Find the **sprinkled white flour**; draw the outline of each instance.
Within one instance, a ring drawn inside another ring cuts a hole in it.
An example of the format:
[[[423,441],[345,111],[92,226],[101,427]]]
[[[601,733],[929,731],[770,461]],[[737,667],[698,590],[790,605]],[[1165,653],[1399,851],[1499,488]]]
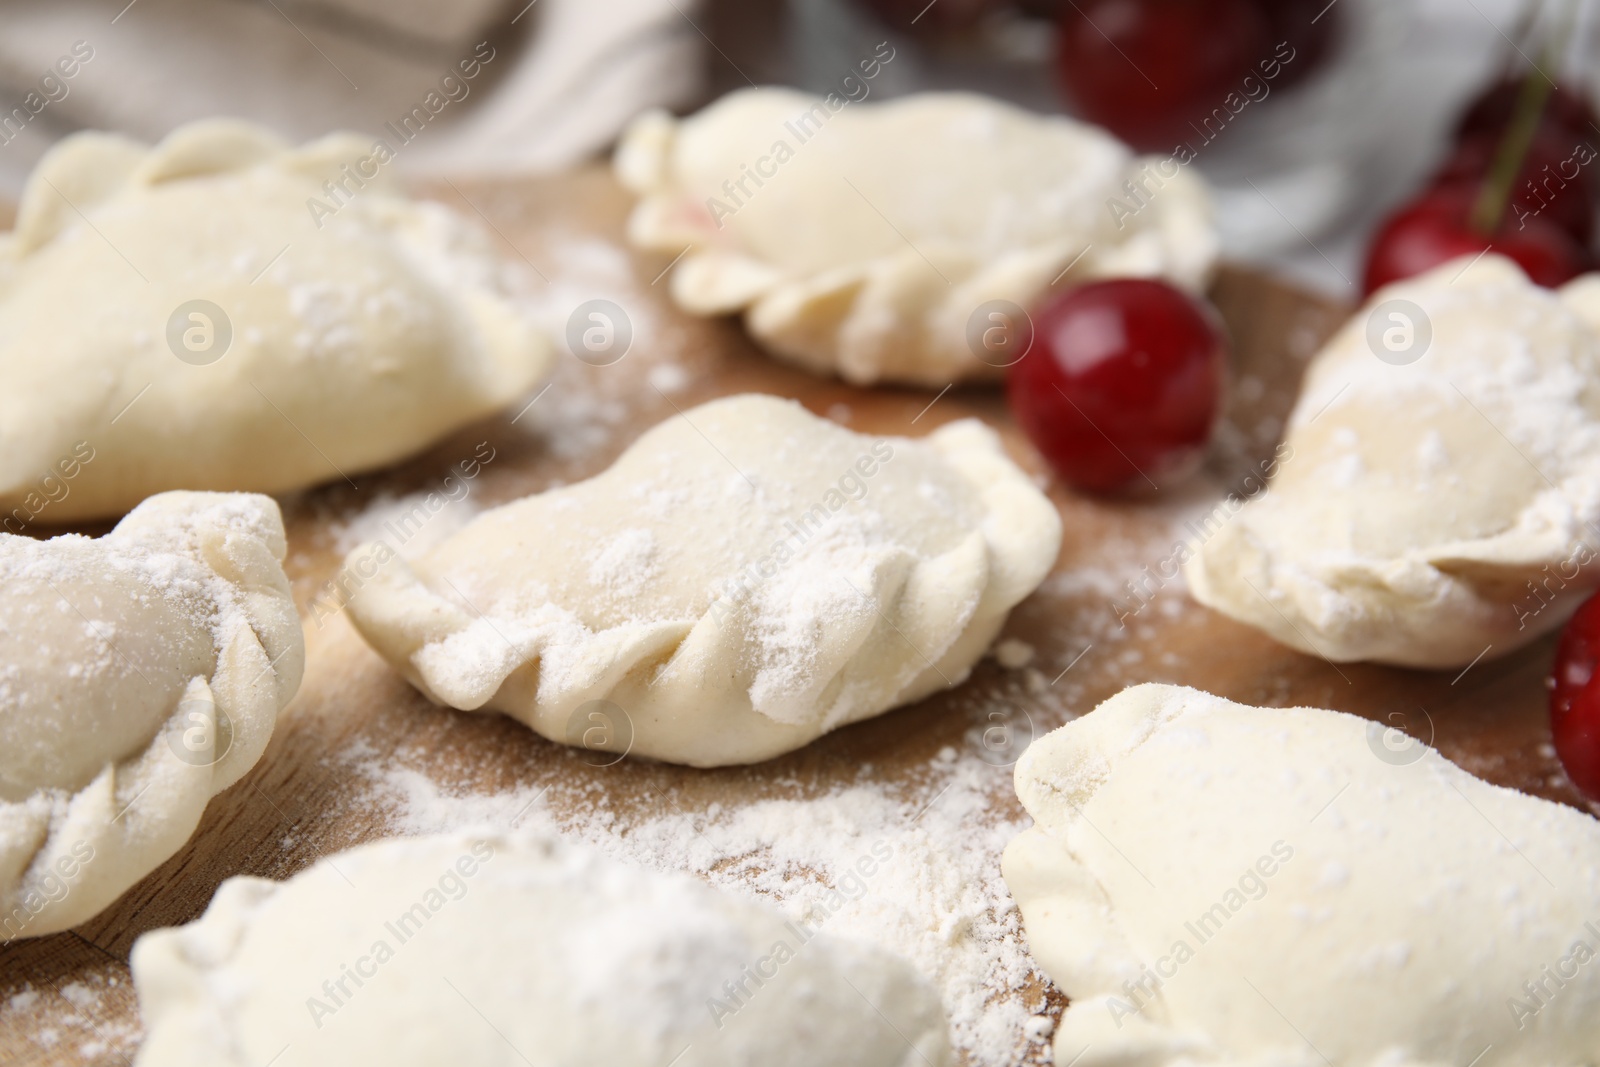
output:
[[[653,303],[642,298],[634,279],[632,258],[626,250],[611,242],[590,236],[551,234],[548,238],[550,257],[561,268],[524,303],[524,309],[558,344],[565,336],[569,316],[582,304],[595,299],[607,299],[621,306],[628,318],[634,344],[648,344],[654,337],[659,325],[659,312]]]
[[[578,885],[587,887],[589,877],[599,881],[588,890],[604,897],[604,923],[577,925],[566,934],[559,958],[563,961],[563,979],[582,1006],[623,1003],[630,1023],[654,1037],[690,1032],[706,1015],[705,990],[717,990],[729,974],[737,974],[760,949],[751,943],[747,934],[715,911],[703,888],[686,879],[662,881],[615,869],[595,875],[589,863],[569,863]],[[672,915],[673,923],[663,926],[662,914]]]
[[[130,1010],[133,994],[130,980],[112,966],[79,970],[75,979],[52,987],[24,983],[0,1003],[0,1032],[21,1034],[33,1049],[87,1063],[127,1063],[143,1035],[136,1012]],[[48,1020],[48,1025],[39,1025],[39,1020]]]
[[[342,558],[357,547],[368,542],[383,541],[398,554],[409,559],[419,557],[468,524],[482,510],[471,498],[447,499],[435,490],[416,492],[397,497],[387,494],[378,494],[362,509],[335,519],[332,528],[334,551]]]
[[[589,844],[626,863],[663,871],[688,871],[731,893],[762,899],[834,936],[872,943],[910,960],[938,990],[950,1022],[952,1042],[974,1067],[1013,1064],[1054,1030],[1041,996],[1022,992],[1040,977],[1025,947],[1018,913],[1000,875],[1000,852],[1026,822],[996,816],[990,797],[1009,771],[945,749],[933,763],[930,784],[910,791],[873,783],[844,787],[820,796],[773,799],[695,813],[672,809],[637,820],[620,819],[603,800],[562,796],[555,804],[545,791],[527,787],[491,795],[453,794],[415,770],[362,758],[356,766],[378,795],[361,799],[385,808],[391,832],[418,835],[479,825],[544,832]],[[861,856],[884,856],[874,875],[863,878],[855,868]]]
[[[872,584],[871,564],[884,549],[878,518],[869,512],[860,515],[840,511],[757,591],[752,626],[759,666],[749,691],[753,708],[778,722],[801,724],[814,717],[831,674],[818,669],[817,656],[826,628],[858,625],[871,619],[875,608],[857,591]],[[846,687],[824,711],[823,722],[830,728],[859,707]]]
[[[663,394],[670,394],[683,391],[690,384],[690,378],[686,370],[677,364],[660,364],[651,368],[647,376],[649,385]]]
[[[1336,364],[1338,372],[1311,376],[1290,417],[1291,426],[1304,426],[1326,411],[1338,412],[1375,395],[1405,395],[1418,405],[1458,408],[1464,400],[1569,494],[1576,494],[1592,506],[1600,490],[1582,460],[1600,433],[1588,408],[1592,351],[1548,330],[1578,327],[1572,309],[1553,291],[1532,287],[1519,277],[1488,284],[1413,290],[1418,305],[1450,338],[1434,347],[1447,353],[1400,366],[1369,358],[1363,345],[1341,349],[1339,340],[1332,342],[1336,354],[1354,350],[1357,358],[1342,358]],[[1356,448],[1354,433],[1337,443]]]
[[[1007,669],[1020,669],[1029,665],[1033,660],[1035,651],[1031,645],[1016,639],[1006,639],[999,642],[993,650],[998,662]]]
[[[0,618],[0,631],[15,624],[33,627],[45,612],[75,615],[84,635],[105,650],[101,663],[79,662],[82,668],[116,667],[133,672],[133,666],[113,648],[120,631],[112,619],[99,617],[104,606],[81,595],[77,604],[60,590],[78,590],[109,579],[129,583],[137,600],[146,597],[162,600],[189,619],[210,627],[215,647],[222,650],[251,619],[244,613],[239,590],[206,564],[200,538],[222,531],[253,529],[263,521],[259,498],[236,495],[209,497],[203,509],[192,513],[187,527],[127,529],[100,539],[66,533],[41,542],[25,536],[0,536],[0,582],[18,594],[10,607],[11,619]],[[20,594],[25,582],[32,590],[46,590],[33,599]]]
[[[627,597],[634,595],[659,572],[656,540],[651,531],[645,528],[629,528],[621,531],[598,546],[588,559],[588,580],[618,596]]]
[[[557,459],[577,459],[607,447],[618,433],[636,434],[637,404],[624,401],[625,393],[638,389],[640,376],[646,378],[648,396],[680,394],[689,384],[689,372],[671,359],[673,327],[663,323],[657,298],[645,296],[643,283],[635,278],[631,254],[615,243],[589,236],[554,231],[544,236],[553,263],[559,264],[547,283],[527,288],[518,302],[521,310],[553,341],[557,355],[548,395],[518,418],[518,426],[543,438]],[[583,305],[602,299],[621,311],[622,321],[612,323],[614,337],[629,335],[628,348],[612,363],[608,352],[597,358],[605,365],[589,365],[575,357],[568,345],[568,324]]]

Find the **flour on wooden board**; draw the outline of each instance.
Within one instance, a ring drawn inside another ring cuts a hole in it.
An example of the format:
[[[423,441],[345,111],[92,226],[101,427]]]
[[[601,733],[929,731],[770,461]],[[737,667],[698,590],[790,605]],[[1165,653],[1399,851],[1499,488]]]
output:
[[[10,1030],[16,1018],[24,1021],[18,1028],[35,1050],[57,1054],[66,1053],[85,1062],[128,1062],[144,1035],[136,1012],[123,1010],[112,1001],[131,1000],[130,980],[114,966],[79,971],[75,979],[58,985],[24,983],[0,1002],[0,1030]]]
[[[528,286],[518,307],[551,338],[557,349],[556,365],[545,396],[516,418],[519,427],[543,437],[556,457],[577,460],[606,447],[617,434],[630,428],[636,433],[636,406],[623,400],[644,378],[649,396],[679,394],[690,384],[687,370],[671,360],[670,327],[662,319],[660,298],[647,297],[635,276],[631,254],[616,244],[589,236],[557,232],[546,235],[552,263],[559,264],[542,284]],[[569,350],[568,327],[576,311],[593,300],[606,300],[622,310],[630,340],[627,350],[615,363],[605,366],[586,365]]]
[[[950,1020],[952,1042],[974,1067],[997,1067],[1018,1062],[1026,1049],[1037,1058],[1054,1026],[1040,998],[1020,991],[1042,978],[1027,952],[1018,913],[999,874],[1000,853],[1027,821],[999,819],[989,810],[995,779],[1009,772],[946,748],[933,763],[930,784],[913,790],[868,783],[842,787],[819,797],[768,799],[737,807],[712,806],[702,813],[670,810],[639,821],[618,819],[600,798],[563,797],[556,812],[544,790],[527,787],[490,795],[453,794],[416,770],[358,756],[357,770],[370,781],[376,799],[393,832],[418,835],[478,825],[558,834],[596,847],[621,861],[657,870],[688,871],[727,891],[761,899],[831,935],[871,943],[906,958],[934,984]],[[870,878],[857,873],[861,856],[879,859]]]
[[[479,504],[468,497],[449,499],[436,490],[425,490],[398,496],[380,492],[361,508],[335,519],[332,525],[333,551],[341,558],[362,544],[381,540],[401,556],[410,559],[418,558],[467,525],[481,510]]]

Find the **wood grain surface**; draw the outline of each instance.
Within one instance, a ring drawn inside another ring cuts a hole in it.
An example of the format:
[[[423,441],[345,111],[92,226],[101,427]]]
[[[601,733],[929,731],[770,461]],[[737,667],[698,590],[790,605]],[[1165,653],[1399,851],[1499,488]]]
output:
[[[662,260],[634,258],[628,314],[646,328],[624,360],[608,368],[587,367],[565,352],[553,386],[514,424],[515,410],[459,433],[400,467],[330,483],[283,501],[290,537],[289,570],[305,625],[309,660],[304,683],[255,770],[213,802],[190,843],[101,915],[76,931],[0,946],[0,1064],[127,1064],[137,1046],[139,1024],[126,961],[140,933],[198,917],[222,879],[240,873],[282,879],[326,854],[387,833],[383,812],[371,809],[336,757],[350,750],[408,765],[462,793],[559,784],[551,797],[603,794],[621,824],[666,804],[689,813],[775,795],[802,796],[861,778],[920,783],[941,748],[966,745],[996,702],[1017,708],[1039,734],[1081,714],[1125,685],[1150,680],[1186,684],[1250,704],[1324,706],[1402,725],[1483,778],[1567,803],[1581,804],[1549,749],[1544,680],[1554,645],[1549,638],[1511,656],[1444,673],[1321,663],[1201,608],[1173,582],[1123,626],[1116,617],[1123,582],[1168,556],[1186,521],[1200,516],[1274,448],[1307,358],[1347,311],[1246,271],[1224,270],[1212,294],[1232,330],[1235,354],[1232,406],[1203,474],[1148,498],[1110,502],[1085,498],[1049,482],[1067,531],[1056,572],[1014,615],[1005,632],[1037,650],[1032,670],[1005,670],[988,658],[955,690],[834,733],[789,756],[757,766],[703,771],[630,759],[599,769],[500,715],[460,713],[431,706],[369,651],[342,616],[314,608],[337,564],[342,524],[380,498],[436,488],[450,468],[487,440],[497,453],[473,487],[474,503],[494,504],[597,473],[642,430],[697,402],[746,390],[782,394],[862,432],[919,435],[955,418],[977,416],[999,429],[1017,460],[1043,477],[1045,469],[1009,420],[1001,395],[992,388],[862,390],[788,369],[756,350],[735,322],[691,320],[668,305]],[[435,192],[492,225],[508,253],[559,287],[582,289],[569,259],[579,251],[620,245],[628,198],[600,167],[550,179],[450,185]],[[994,768],[995,811],[1018,816],[1007,767]],[[663,391],[652,367],[681,367],[687,384]],[[1031,994],[1059,1011],[1060,1000],[1040,987]]]

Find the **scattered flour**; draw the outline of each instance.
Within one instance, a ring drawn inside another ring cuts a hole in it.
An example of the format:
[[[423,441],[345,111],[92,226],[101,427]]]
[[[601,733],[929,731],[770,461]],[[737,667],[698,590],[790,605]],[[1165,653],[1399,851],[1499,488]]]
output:
[[[109,967],[98,970],[80,971],[77,979],[58,986],[38,988],[26,983],[0,1003],[0,1031],[19,1031],[36,1050],[70,1050],[73,1059],[85,1062],[129,1062],[143,1035],[136,1011],[131,1010],[133,995],[130,979]],[[12,1016],[24,1016],[20,1026]]]
[[[1026,642],[1013,638],[1000,640],[994,647],[995,658],[1000,665],[1009,670],[1016,670],[1026,667],[1034,660],[1035,648]]]
[[[690,376],[684,368],[676,364],[667,363],[652,367],[647,376],[648,382],[652,387],[664,394],[670,394],[683,391],[690,383]]]
[[[479,512],[479,506],[468,497],[449,499],[436,490],[398,496],[379,494],[363,509],[336,520],[332,530],[335,551],[341,558],[366,542],[384,541],[402,557],[410,559],[419,557],[467,525]]]
[[[565,980],[580,1005],[623,1005],[630,1022],[655,1038],[690,1033],[705,1016],[706,990],[718,990],[729,975],[737,975],[761,950],[738,925],[719,913],[703,888],[686,879],[656,880],[633,870],[612,869],[595,875],[591,866],[577,863],[578,885],[586,885],[585,874],[597,882],[590,891],[603,898],[604,923],[580,924],[567,932],[560,952]],[[664,913],[674,917],[670,926],[660,922]]]
[[[602,394],[592,387],[593,373],[588,374],[590,381],[584,381],[586,368],[570,357],[558,360],[549,387],[550,395],[528,408],[519,425],[538,435],[556,459],[571,461],[587,459],[609,448],[637,417],[628,403],[619,397]]]
[[[589,558],[588,580],[620,597],[636,596],[642,588],[658,574],[657,547],[654,535],[648,528],[637,527],[622,530],[599,545]]]
[[[643,377],[647,396],[655,400],[683,392],[692,381],[688,370],[670,359],[672,328],[663,321],[659,298],[647,297],[640,281],[635,278],[632,256],[623,246],[591,236],[557,232],[546,235],[551,261],[560,265],[545,284],[527,287],[518,302],[522,311],[550,337],[556,348],[556,362],[547,397],[530,406],[517,425],[540,436],[558,459],[581,459],[604,449],[625,432],[628,438],[637,435],[638,401],[627,402],[626,394],[637,391]],[[568,348],[568,322],[580,306],[592,300],[607,300],[621,309],[630,338],[627,350],[613,363],[594,367],[576,358]]]
[[[561,269],[524,301],[524,308],[553,339],[564,339],[569,316],[579,305],[594,299],[608,299],[620,305],[629,318],[635,345],[654,336],[659,317],[654,307],[640,297],[633,271],[633,259],[625,248],[606,240],[586,235],[553,233],[547,237],[550,261],[559,264]]]
[[[950,1021],[952,1042],[974,1067],[999,1067],[1042,1056],[1053,1025],[1040,989],[1043,981],[1025,947],[1018,912],[1000,876],[1000,853],[1026,820],[997,818],[990,798],[1004,769],[946,751],[931,763],[934,781],[913,791],[873,783],[848,786],[818,797],[766,799],[742,806],[686,812],[667,802],[668,810],[639,820],[620,818],[602,799],[559,797],[529,786],[492,795],[451,793],[418,771],[358,756],[357,769],[371,784],[394,832],[416,836],[479,825],[557,834],[593,846],[626,863],[663,871],[687,871],[726,891],[760,899],[833,935],[874,944],[910,960],[935,985]],[[855,868],[861,856],[884,857],[872,877],[862,877]]]

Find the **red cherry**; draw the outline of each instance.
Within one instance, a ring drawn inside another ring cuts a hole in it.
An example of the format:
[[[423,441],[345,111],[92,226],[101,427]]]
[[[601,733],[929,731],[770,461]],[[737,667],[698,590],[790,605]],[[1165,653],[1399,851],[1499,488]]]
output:
[[[1593,161],[1591,152],[1579,153],[1581,146],[1570,134],[1541,128],[1534,136],[1512,188],[1510,214],[1517,219],[1525,212],[1548,217],[1586,247],[1594,231],[1596,174],[1583,160]],[[1471,185],[1476,190],[1490,174],[1501,146],[1502,132],[1478,132],[1467,136],[1459,143],[1437,173],[1434,184],[1441,186]]]
[[[1162,281],[1120,279],[1084,285],[1053,300],[1035,315],[1035,343],[1008,374],[1008,401],[1019,425],[1065,481],[1085,490],[1103,493],[1173,478],[1199,462],[1218,417],[1223,394],[1227,347],[1220,319],[1211,308]]]
[[[1485,90],[1468,106],[1457,126],[1456,137],[1461,140],[1478,133],[1498,134],[1504,130],[1514,113],[1526,76],[1500,80]],[[1600,121],[1583,91],[1572,86],[1558,83],[1547,100],[1540,121],[1541,127],[1592,142],[1600,139]]]
[[[1596,595],[1583,603],[1573,615],[1562,631],[1550,680],[1552,713],[1564,716],[1578,694],[1589,685],[1600,662],[1600,595]]]
[[[1080,0],[1063,15],[1059,39],[1059,71],[1064,87],[1085,119],[1105,127],[1139,150],[1172,151],[1177,145],[1198,135],[1196,129],[1240,84],[1256,62],[1269,54],[1266,22],[1256,0]]]
[[[1550,705],[1553,740],[1558,756],[1574,784],[1590,799],[1600,800],[1600,682],[1595,676],[1600,657],[1600,596],[1594,596],[1584,603],[1567,624],[1559,642],[1550,680]]]
[[[1429,190],[1391,215],[1378,231],[1369,252],[1365,272],[1364,293],[1369,295],[1385,284],[1421,273],[1461,255],[1475,255],[1489,249],[1515,260],[1536,284],[1554,288],[1593,268],[1588,252],[1558,225],[1543,215],[1519,221],[1508,212],[1492,240],[1473,229],[1469,220],[1477,195],[1477,188],[1447,187]]]

